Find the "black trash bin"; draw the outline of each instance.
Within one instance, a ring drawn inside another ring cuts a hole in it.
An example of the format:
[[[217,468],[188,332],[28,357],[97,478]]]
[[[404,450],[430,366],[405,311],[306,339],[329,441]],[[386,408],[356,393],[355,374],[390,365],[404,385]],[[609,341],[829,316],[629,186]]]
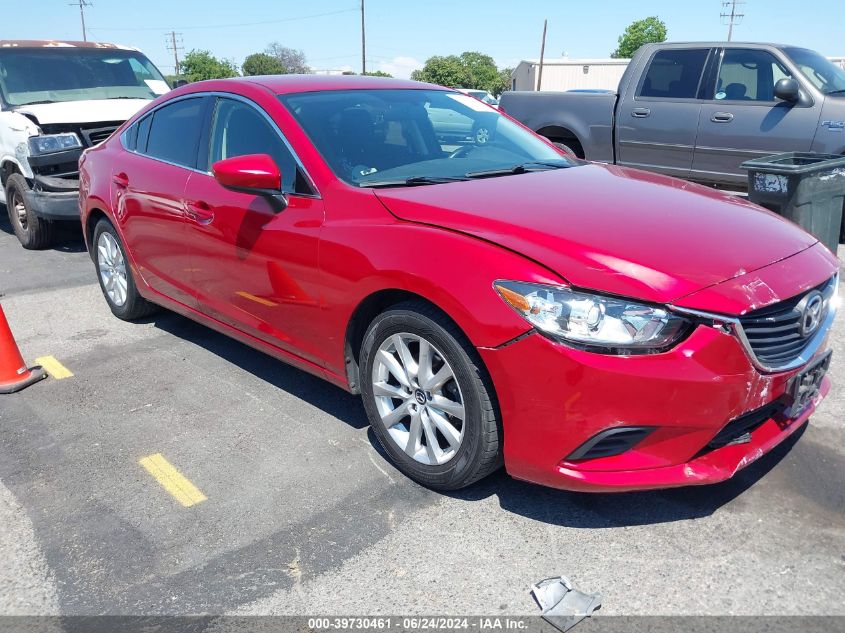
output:
[[[748,161],[742,164],[742,168],[748,171],[748,196],[751,201],[767,208],[794,222],[816,237],[836,255],[842,229],[843,206],[845,208],[845,156],[812,153],[792,152],[765,157]]]

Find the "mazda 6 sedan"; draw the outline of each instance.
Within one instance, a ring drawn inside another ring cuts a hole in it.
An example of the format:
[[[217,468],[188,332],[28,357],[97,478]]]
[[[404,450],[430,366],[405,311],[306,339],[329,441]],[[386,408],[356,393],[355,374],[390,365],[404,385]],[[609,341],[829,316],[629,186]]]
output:
[[[487,104],[453,90],[407,81],[359,77],[287,76],[218,80],[182,86],[153,102],[81,159],[81,214],[85,236],[105,298],[116,317],[132,321],[161,305],[361,396],[375,436],[396,468],[427,487],[446,490],[467,486],[503,465],[513,477],[567,490],[616,491],[712,483],[727,479],[801,428],[828,390],[829,334],[837,305],[838,259],[814,238],[769,212],[740,199],[671,178],[620,167],[576,161]],[[442,135],[428,113],[446,110],[488,130],[483,143],[441,144]]]

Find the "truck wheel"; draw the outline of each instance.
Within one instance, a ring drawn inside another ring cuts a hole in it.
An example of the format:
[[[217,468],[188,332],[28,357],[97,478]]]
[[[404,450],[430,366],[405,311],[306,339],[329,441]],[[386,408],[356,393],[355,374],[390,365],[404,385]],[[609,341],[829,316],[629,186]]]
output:
[[[6,188],[6,204],[10,221],[15,234],[24,248],[32,250],[41,250],[49,247],[53,241],[54,226],[52,221],[38,217],[29,206],[24,193],[30,190],[26,180],[21,174],[13,174],[8,177]]]
[[[579,157],[575,150],[569,146],[563,143],[557,142],[553,142],[554,145],[566,153],[575,158]]]

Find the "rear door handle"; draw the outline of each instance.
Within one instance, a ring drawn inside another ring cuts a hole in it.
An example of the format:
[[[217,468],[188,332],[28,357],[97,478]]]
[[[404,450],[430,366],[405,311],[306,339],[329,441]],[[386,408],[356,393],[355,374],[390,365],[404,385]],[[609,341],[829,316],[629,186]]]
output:
[[[729,122],[733,120],[734,116],[732,113],[724,112],[715,112],[711,117],[711,122]]]
[[[214,218],[214,213],[208,204],[202,201],[198,201],[194,202],[186,202],[185,204],[186,214],[189,219],[199,224],[204,225],[209,224]]]
[[[631,113],[633,117],[638,118],[647,118],[650,114],[650,109],[646,108],[636,108]]]
[[[120,173],[113,175],[113,181],[116,186],[123,188],[127,188],[129,184],[128,176],[125,173],[121,172]]]

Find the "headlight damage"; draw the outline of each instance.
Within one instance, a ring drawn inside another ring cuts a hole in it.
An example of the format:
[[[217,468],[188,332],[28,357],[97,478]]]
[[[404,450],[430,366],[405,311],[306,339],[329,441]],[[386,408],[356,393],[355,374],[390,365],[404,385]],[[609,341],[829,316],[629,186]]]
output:
[[[69,150],[82,148],[83,146],[77,134],[71,132],[69,133],[64,133],[33,136],[28,139],[29,150],[31,155],[36,156],[55,153]]]
[[[501,280],[495,282],[494,287],[501,297],[539,331],[571,345],[593,351],[618,354],[655,353],[665,350],[681,339],[689,329],[690,321],[663,308],[641,304],[624,299],[579,292],[565,287]]]

